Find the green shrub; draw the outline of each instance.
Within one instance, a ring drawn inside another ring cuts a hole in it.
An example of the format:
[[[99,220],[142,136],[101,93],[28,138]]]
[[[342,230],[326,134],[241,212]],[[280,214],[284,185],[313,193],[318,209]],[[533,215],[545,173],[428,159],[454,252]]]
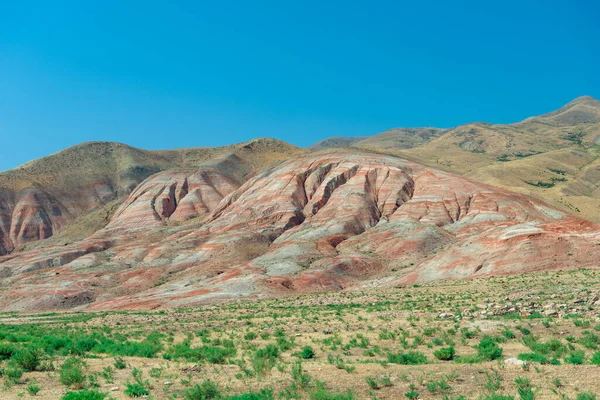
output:
[[[274,400],[273,390],[269,389],[261,389],[258,393],[250,392],[226,397],[226,400]]]
[[[184,400],[203,400],[216,399],[221,397],[221,395],[217,385],[210,380],[206,380],[200,385],[197,384],[183,392],[183,396]]]
[[[293,339],[290,339],[286,337],[278,337],[276,340],[277,344],[281,350],[282,351],[286,351],[294,347],[294,343]]]
[[[11,382],[14,383],[19,383],[24,372],[24,370],[17,364],[13,362],[9,362],[6,367],[3,371],[4,376]]]
[[[73,344],[71,348],[71,352],[76,355],[82,356],[93,349],[98,343],[94,338],[88,337],[84,337],[79,339]]]
[[[309,398],[312,400],[354,400],[355,396],[353,392],[349,390],[344,393],[339,393],[330,391],[325,388],[323,382],[317,382],[316,388],[309,392]]]
[[[527,328],[520,326],[515,327],[524,335],[530,335],[531,333],[531,331]]]
[[[109,384],[114,382],[114,371],[112,367],[111,366],[107,366],[102,370],[101,375],[105,380],[107,384],[108,382]]]
[[[39,391],[41,390],[40,386],[35,383],[36,382],[30,382],[26,388],[27,392],[32,396],[36,396]]]
[[[507,339],[512,339],[516,338],[516,336],[513,332],[508,329],[504,329],[502,333]]]
[[[600,352],[595,352],[593,355],[591,360],[590,363],[596,365],[600,365]]]
[[[596,400],[596,395],[591,392],[582,392],[577,395],[576,400]]]
[[[530,382],[529,379],[520,377],[515,379],[515,383],[517,387],[518,393],[521,400],[534,400],[534,393]]]
[[[449,360],[453,360],[455,355],[455,351],[454,347],[445,347],[447,348],[442,348],[437,350],[433,353],[436,358],[440,360],[448,361]]]
[[[478,350],[478,354],[483,360],[487,361],[491,361],[500,358],[502,355],[503,350],[499,347],[495,341],[487,337],[483,337],[477,346],[473,347]]]
[[[268,370],[272,369],[275,365],[276,361],[280,354],[280,351],[278,347],[272,344],[270,344],[263,348],[257,350],[254,355],[252,361],[253,368],[256,373],[261,374]]]
[[[41,363],[42,358],[44,354],[41,349],[33,348],[22,348],[15,352],[15,354],[10,358],[15,362],[22,368],[26,371],[35,371]]]
[[[581,345],[589,349],[596,349],[600,340],[598,336],[591,332],[585,332],[582,336],[578,341]]]
[[[427,363],[427,359],[425,355],[421,352],[415,351],[410,351],[406,353],[399,352],[395,354],[390,352],[387,356],[389,364],[390,363],[405,365],[414,365],[423,364]]]
[[[314,349],[310,346],[305,346],[299,354],[299,357],[303,359],[311,359],[315,357],[315,353]]]
[[[585,360],[585,353],[582,349],[578,351],[572,351],[569,355],[564,358],[564,361],[569,364],[573,364],[577,365],[584,364]]]
[[[524,361],[531,362],[537,362],[542,364],[546,364],[549,363],[549,359],[545,356],[537,353],[521,353],[517,355],[517,359]]]
[[[9,359],[17,352],[17,348],[14,346],[10,344],[0,344],[0,361]]]
[[[441,393],[445,393],[449,392],[451,388],[450,387],[448,383],[443,379],[439,380],[440,381],[431,380],[427,382],[426,386],[429,392],[433,394]]]
[[[126,388],[124,392],[127,396],[132,397],[140,397],[149,395],[150,393],[143,383],[139,381],[134,381],[136,382],[130,382],[126,383]]]
[[[114,364],[113,364],[116,369],[125,369],[127,366],[124,360],[120,357],[116,357],[115,360]]]
[[[62,397],[62,400],[103,400],[109,395],[106,393],[100,392],[96,390],[85,389],[77,392],[69,392]]]
[[[471,364],[480,363],[483,361],[481,357],[477,355],[465,355],[459,357],[455,359],[455,362],[461,364]]]
[[[84,366],[83,361],[74,357],[69,357],[63,364],[59,372],[59,381],[63,384],[68,387],[72,387],[72,386],[80,388],[84,386],[86,380],[86,376],[83,369]]]
[[[365,379],[370,389],[375,390],[379,390],[380,388],[378,383],[377,380],[371,377],[366,377]]]
[[[167,354],[167,359],[183,359],[190,362],[199,362],[204,361],[215,364],[224,364],[227,358],[234,356],[237,350],[233,347],[210,346],[190,347],[189,344],[184,342],[173,346]]]
[[[300,360],[292,364],[291,371],[291,375],[293,380],[296,385],[302,388],[308,387],[311,381],[310,376],[303,371],[302,364]]]

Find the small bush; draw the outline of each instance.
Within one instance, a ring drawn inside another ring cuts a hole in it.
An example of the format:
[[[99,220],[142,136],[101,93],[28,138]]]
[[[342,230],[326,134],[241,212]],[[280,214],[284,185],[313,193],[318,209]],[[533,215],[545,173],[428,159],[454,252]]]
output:
[[[549,363],[549,359],[545,356],[537,353],[522,353],[518,354],[517,359],[524,361],[531,362],[537,362],[542,364],[546,364]]]
[[[564,361],[569,364],[573,364],[577,365],[584,364],[585,360],[585,353],[582,349],[578,351],[574,351],[564,358]]]
[[[17,352],[17,348],[14,346],[10,344],[0,344],[0,361],[9,359]]]
[[[520,377],[515,379],[515,383],[517,387],[518,393],[521,400],[534,400],[534,393],[530,382],[529,379]]]
[[[215,364],[224,364],[227,358],[234,356],[236,353],[235,347],[231,346],[224,347],[218,346],[210,346],[190,347],[189,344],[184,342],[173,346],[170,351],[162,356],[168,359],[183,359],[190,362],[206,361]]]
[[[13,362],[10,362],[6,367],[3,372],[4,376],[11,382],[17,384],[15,383],[19,383],[24,372],[24,371],[20,366]]]
[[[581,345],[589,349],[596,349],[600,340],[600,337],[591,332],[585,332],[582,336],[578,341]]]
[[[257,393],[251,392],[245,393],[238,395],[229,396],[225,399],[227,400],[274,400],[273,390],[269,389],[262,389]]]
[[[487,361],[491,361],[500,358],[502,355],[503,350],[499,347],[495,341],[489,338],[484,337],[477,346],[473,347],[478,350],[478,354],[483,360]]]
[[[41,390],[40,386],[33,382],[31,382],[26,388],[27,392],[32,396],[36,396]]]
[[[399,352],[395,354],[393,353],[388,353],[388,362],[397,364],[406,365],[414,365],[423,364],[427,363],[427,359],[425,355],[421,352],[415,351],[410,351],[406,353]]]
[[[432,381],[427,382],[426,386],[429,392],[433,394],[442,393],[448,393],[451,389],[448,383],[443,379],[442,379],[438,381],[430,380]]]
[[[149,391],[142,382],[137,381],[135,382],[130,382],[126,383],[126,388],[124,392],[127,396],[132,397],[140,397],[149,395],[150,393]]]
[[[477,355],[464,355],[466,356],[461,356],[456,359],[455,360],[456,363],[463,364],[471,364],[480,363],[483,361],[481,357]]]
[[[62,400],[104,400],[109,395],[106,393],[100,392],[96,390],[85,389],[77,392],[69,392],[62,397]]]
[[[315,357],[315,353],[314,349],[310,346],[305,346],[299,354],[299,357],[303,359],[311,359]]]
[[[313,390],[309,392],[309,398],[312,400],[354,400],[355,396],[353,392],[349,390],[344,393],[339,393],[330,391],[325,388],[323,382],[317,382],[317,387]]]
[[[116,357],[115,360],[114,364],[113,364],[116,369],[125,369],[127,366],[124,360],[120,357]]]
[[[596,395],[591,392],[582,392],[578,394],[576,400],[596,400]]]
[[[66,359],[61,368],[59,374],[59,381],[63,384],[68,387],[73,387],[83,388],[86,380],[86,376],[83,369],[83,364],[82,360],[73,357]]]
[[[33,348],[23,348],[15,352],[16,353],[10,358],[22,368],[26,371],[35,371],[40,364],[44,353],[41,349]]]
[[[455,355],[455,351],[454,347],[449,347],[445,348],[442,348],[437,350],[433,353],[436,358],[440,360],[448,361],[449,360],[453,360]]]
[[[183,394],[184,400],[203,400],[216,399],[221,397],[220,392],[217,385],[210,380],[206,380],[200,385],[197,384],[190,388],[186,390]]]

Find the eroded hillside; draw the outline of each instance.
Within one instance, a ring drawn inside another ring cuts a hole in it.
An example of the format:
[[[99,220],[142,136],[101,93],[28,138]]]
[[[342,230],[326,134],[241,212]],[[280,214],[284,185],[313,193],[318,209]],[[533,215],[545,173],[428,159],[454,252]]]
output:
[[[62,308],[115,309],[178,307],[243,296],[254,297],[277,296],[291,293],[388,286],[450,278],[465,278],[549,269],[597,266],[600,226],[572,217],[539,201],[395,157],[357,150],[323,150],[294,157],[243,181],[245,164],[231,155],[201,165],[195,172],[174,170],[153,175],[136,188],[115,213],[107,226],[84,240],[68,244],[42,246],[0,258],[0,272],[4,278],[0,301],[4,309],[45,309]]]

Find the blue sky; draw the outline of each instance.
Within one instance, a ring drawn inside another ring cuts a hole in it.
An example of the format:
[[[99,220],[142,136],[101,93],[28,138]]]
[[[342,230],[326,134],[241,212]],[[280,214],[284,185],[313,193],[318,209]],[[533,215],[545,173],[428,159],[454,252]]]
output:
[[[508,123],[553,110],[580,95],[600,96],[600,2],[596,1],[386,1],[376,2],[328,1],[138,1],[25,1],[0,1],[0,171],[84,141],[96,140],[117,141],[148,149],[223,145],[259,137],[275,137],[304,147],[329,136],[357,136],[374,134],[389,128],[425,126],[448,127],[474,121]]]

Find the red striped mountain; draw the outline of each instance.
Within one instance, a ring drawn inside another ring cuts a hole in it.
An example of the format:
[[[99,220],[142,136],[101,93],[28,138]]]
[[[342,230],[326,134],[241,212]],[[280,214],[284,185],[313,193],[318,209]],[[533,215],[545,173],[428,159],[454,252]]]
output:
[[[0,257],[0,274],[3,278],[0,305],[4,310],[69,308],[114,309],[177,307],[244,296],[260,297],[310,291],[335,290],[405,284],[441,279],[518,273],[536,270],[597,266],[600,253],[600,226],[571,216],[527,196],[492,187],[396,157],[359,150],[324,150],[290,156],[289,160],[252,175],[250,162],[239,156],[219,157],[196,168],[176,168],[152,175],[135,188],[115,212],[107,226],[83,240],[59,244],[42,241],[38,247]]]

